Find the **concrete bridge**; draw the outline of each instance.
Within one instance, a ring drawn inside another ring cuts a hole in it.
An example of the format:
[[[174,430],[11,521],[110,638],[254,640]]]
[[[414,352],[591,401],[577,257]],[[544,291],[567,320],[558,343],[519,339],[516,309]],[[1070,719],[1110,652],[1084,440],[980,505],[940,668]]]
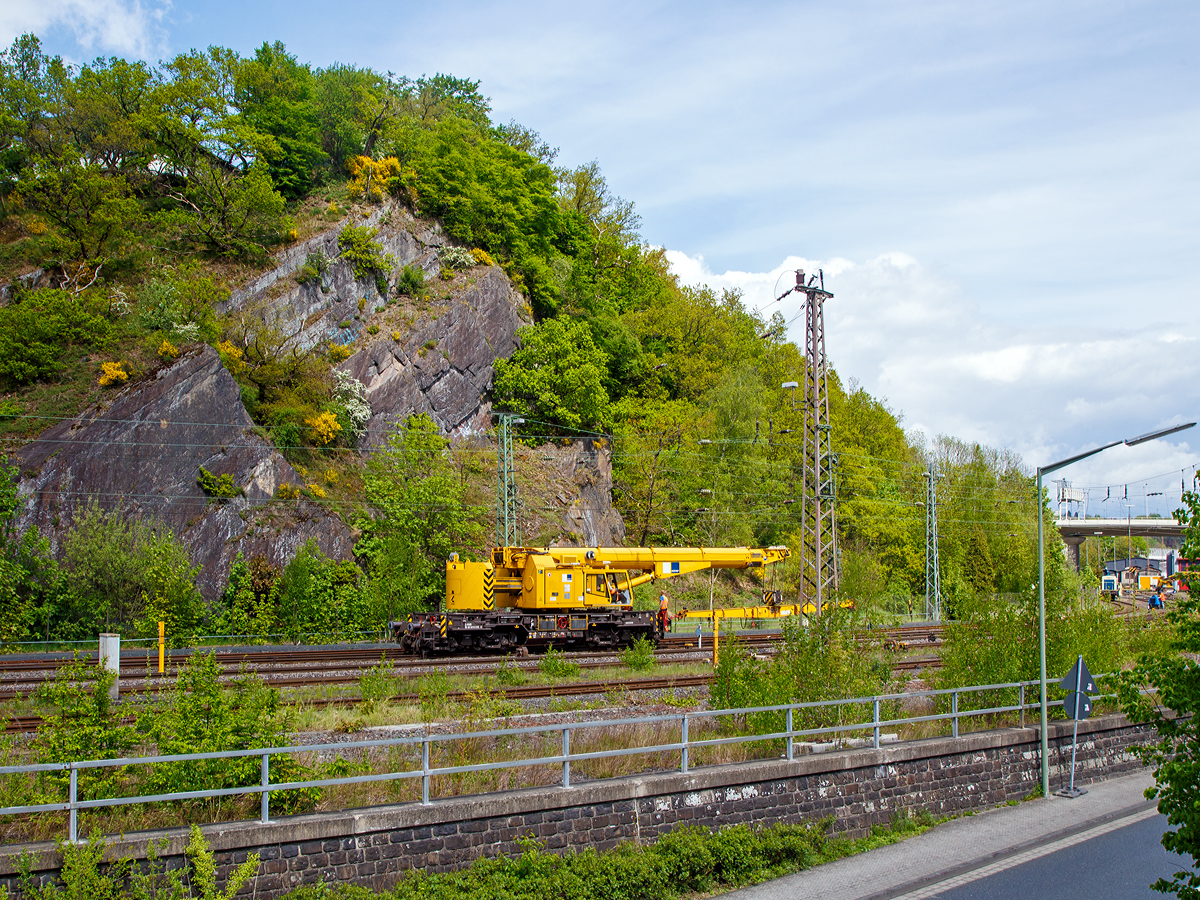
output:
[[[1166,538],[1183,536],[1183,527],[1178,521],[1171,519],[1138,517],[1134,518],[1070,518],[1057,520],[1056,525],[1064,542],[1068,548],[1069,556],[1077,571],[1080,564],[1080,546],[1089,536],[1114,537],[1130,536]]]

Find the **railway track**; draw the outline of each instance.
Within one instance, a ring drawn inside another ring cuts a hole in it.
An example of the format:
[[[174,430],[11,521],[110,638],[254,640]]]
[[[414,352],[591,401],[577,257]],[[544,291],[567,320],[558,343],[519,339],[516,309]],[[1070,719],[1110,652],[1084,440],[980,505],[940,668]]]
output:
[[[674,690],[683,688],[704,687],[711,683],[713,675],[706,674],[691,676],[672,676],[639,678],[616,681],[591,681],[546,685],[494,687],[490,694],[506,699],[519,700],[596,695],[654,690]],[[5,720],[5,732],[11,734],[33,732],[43,723],[42,718],[37,716],[17,716]],[[897,672],[940,668],[941,662],[937,656],[893,661],[893,670]],[[346,697],[311,698],[301,701],[312,706],[355,706],[361,703],[361,699]],[[417,693],[401,693],[391,697],[391,702],[401,703],[419,701]],[[459,701],[467,699],[476,693],[469,691],[450,691],[445,695],[448,700]],[[129,725],[134,721],[132,715],[121,720]],[[347,677],[345,683],[359,679]],[[609,663],[592,663],[594,667]]]
[[[295,647],[216,652],[223,679],[229,680],[249,669],[271,686],[283,689],[309,687],[318,684],[341,685],[359,682],[365,671],[384,662],[400,677],[451,667],[471,675],[490,674],[506,663],[521,669],[535,669],[542,657],[458,657],[423,659],[402,653],[395,646]],[[513,699],[525,699],[602,694],[614,689],[635,691],[707,685],[711,675],[637,679],[618,682],[580,682],[559,685],[498,688],[492,692]],[[0,658],[0,701],[26,697],[70,659],[62,654],[45,656]],[[170,674],[160,677],[155,673],[157,654],[122,654],[122,692],[127,695],[143,695],[169,686],[173,680]],[[892,649],[940,646],[944,626],[924,625],[866,631],[858,637],[863,643],[879,643]],[[706,635],[700,648],[694,635],[672,634],[661,640],[655,656],[660,662],[705,657],[710,651],[711,635]],[[617,652],[602,654],[591,651],[564,654],[582,669],[596,669],[618,665]],[[740,645],[755,650],[767,649],[779,640],[779,631],[738,632]],[[17,716],[4,721],[6,733],[34,732],[42,720],[37,716]],[[941,661],[935,657],[893,662],[895,672],[938,667]],[[350,698],[323,698],[304,701],[316,705],[352,705],[361,701]],[[193,651],[176,651],[169,660],[172,668],[182,664]],[[416,700],[416,694],[400,694],[395,700]],[[447,697],[462,700],[466,692],[450,692]],[[132,674],[140,671],[148,673],[146,678]],[[86,658],[95,665],[95,653]]]

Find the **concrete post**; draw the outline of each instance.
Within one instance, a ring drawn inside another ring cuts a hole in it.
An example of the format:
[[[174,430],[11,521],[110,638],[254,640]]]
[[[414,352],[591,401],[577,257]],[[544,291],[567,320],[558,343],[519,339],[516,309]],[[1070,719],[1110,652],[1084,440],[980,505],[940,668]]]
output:
[[[100,664],[107,670],[114,672],[116,676],[109,691],[110,700],[116,701],[119,697],[120,677],[120,634],[103,633],[99,635],[99,654]]]

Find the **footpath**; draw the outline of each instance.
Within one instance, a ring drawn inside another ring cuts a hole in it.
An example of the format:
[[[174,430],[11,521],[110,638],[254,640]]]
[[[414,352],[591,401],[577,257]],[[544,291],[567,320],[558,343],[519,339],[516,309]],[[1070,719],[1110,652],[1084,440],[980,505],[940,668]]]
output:
[[[922,900],[959,885],[995,873],[1157,814],[1154,802],[1145,800],[1143,792],[1155,782],[1149,769],[1138,773],[1087,785],[1088,794],[1076,799],[1053,797],[998,808],[945,822],[918,836],[891,845],[724,895],[729,900],[792,900],[811,897],[823,900]]]

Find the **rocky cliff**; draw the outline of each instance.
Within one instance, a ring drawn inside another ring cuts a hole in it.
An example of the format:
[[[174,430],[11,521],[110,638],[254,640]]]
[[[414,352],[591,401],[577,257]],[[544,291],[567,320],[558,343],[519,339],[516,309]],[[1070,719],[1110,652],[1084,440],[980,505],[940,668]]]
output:
[[[292,466],[259,434],[241,402],[239,387],[211,347],[195,347],[148,379],[128,387],[106,404],[55,426],[21,450],[22,527],[36,526],[57,542],[80,505],[92,501],[163,522],[184,538],[201,570],[200,584],[207,599],[219,595],[236,554],[261,555],[281,566],[310,538],[335,559],[350,557],[353,536],[343,521],[312,500],[275,501],[278,486],[301,481]],[[264,317],[288,336],[298,350],[330,342],[346,345],[354,352],[339,366],[364,384],[372,413],[362,448],[365,454],[385,441],[397,422],[414,413],[427,413],[448,436],[481,436],[491,424],[489,392],[495,359],[509,356],[517,346],[517,330],[530,319],[527,306],[499,266],[478,266],[443,280],[438,252],[447,243],[437,226],[413,217],[403,205],[390,202],[353,221],[378,228],[377,239],[398,267],[416,265],[432,280],[429,295],[421,299],[384,297],[373,280],[356,279],[350,265],[338,257],[338,234],[345,223],[280,253],[275,267],[231,295],[218,312]],[[538,450],[548,465],[531,472],[530,494],[545,494],[534,534],[549,542],[609,545],[622,542],[625,528],[611,504],[611,456],[606,446],[589,441]],[[243,493],[233,499],[213,499],[196,482],[201,466],[217,476],[229,474]],[[296,276],[314,254],[325,260],[320,278],[300,282]]]
[[[336,517],[309,501],[274,502],[279,485],[299,482],[296,472],[268,441],[258,436],[241,402],[239,387],[212,349],[202,345],[146,380],[124,390],[109,403],[54,426],[25,447],[17,456],[22,476],[20,491],[25,502],[18,527],[36,526],[56,541],[81,506],[94,501],[104,509],[121,507],[129,514],[161,521],[184,539],[201,571],[200,587],[209,600],[220,593],[236,553],[263,554],[274,563],[285,564],[310,537],[330,556],[348,558],[352,545],[350,530]],[[208,497],[196,482],[201,466],[217,476],[229,474],[243,495],[226,500]]]
[[[329,342],[355,347],[356,353],[340,366],[366,385],[373,415],[367,435],[367,446],[377,446],[391,431],[395,422],[415,413],[428,413],[447,435],[483,432],[490,424],[490,407],[484,396],[491,385],[493,360],[509,356],[517,346],[516,330],[531,320],[523,299],[499,267],[478,267],[448,283],[442,282],[438,250],[449,245],[437,226],[413,216],[403,204],[392,200],[353,223],[378,229],[376,241],[400,268],[410,265],[420,269],[433,284],[432,297],[421,301],[392,295],[393,303],[380,293],[374,279],[356,279],[352,267],[339,257],[338,236],[345,223],[283,252],[276,266],[241,290],[233,292],[220,311],[227,312],[260,305],[301,348]],[[320,277],[297,284],[296,276],[312,255],[328,261]]]

